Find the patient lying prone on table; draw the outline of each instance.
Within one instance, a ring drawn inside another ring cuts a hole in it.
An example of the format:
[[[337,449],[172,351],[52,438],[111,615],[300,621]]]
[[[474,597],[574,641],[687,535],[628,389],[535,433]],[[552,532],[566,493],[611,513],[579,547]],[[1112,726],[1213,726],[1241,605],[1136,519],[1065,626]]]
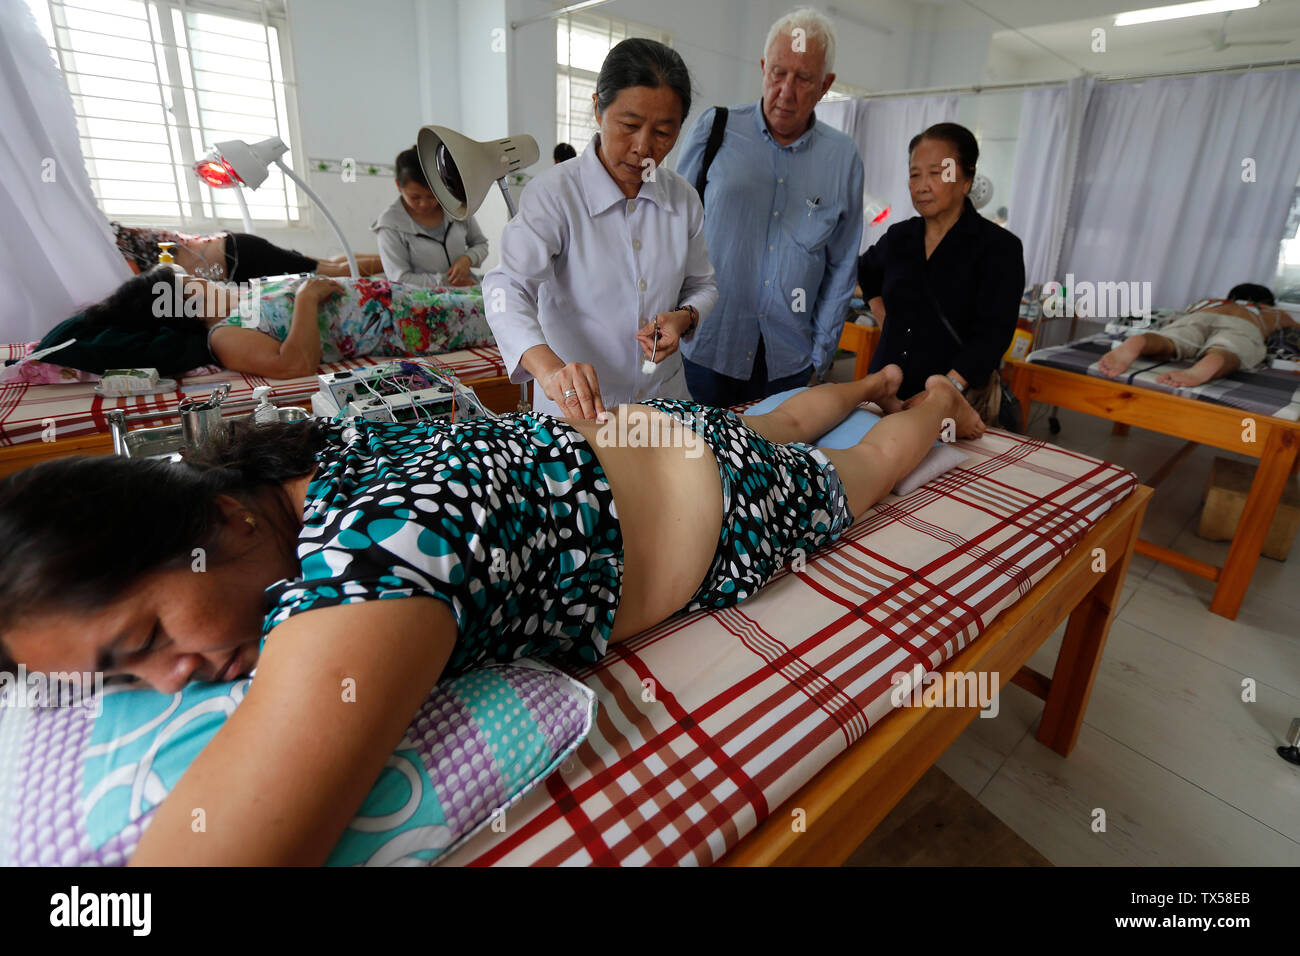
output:
[[[1273,307],[1275,301],[1271,292],[1263,286],[1247,283],[1232,288],[1227,299],[1206,299],[1195,303],[1176,319],[1156,332],[1135,334],[1103,357],[1098,364],[1099,370],[1108,377],[1114,378],[1122,374],[1140,355],[1155,358],[1198,359],[1190,368],[1169,371],[1157,376],[1158,383],[1183,387],[1194,387],[1241,370],[1250,370],[1263,362],[1266,356],[1265,339],[1280,327],[1298,325],[1289,314]]]

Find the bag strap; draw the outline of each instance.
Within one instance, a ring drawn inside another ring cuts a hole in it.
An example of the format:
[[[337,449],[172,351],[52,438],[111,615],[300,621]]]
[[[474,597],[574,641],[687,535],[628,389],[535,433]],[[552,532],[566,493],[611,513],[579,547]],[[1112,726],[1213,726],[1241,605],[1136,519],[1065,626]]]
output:
[[[695,185],[702,202],[703,201],[707,183],[707,174],[720,148],[724,135],[729,111],[727,107],[715,107],[715,114],[706,145],[702,164]]]
[[[928,259],[926,265],[926,279],[925,292],[938,317],[945,328],[955,341],[960,349],[965,347],[963,341],[947,318],[929,283]]]

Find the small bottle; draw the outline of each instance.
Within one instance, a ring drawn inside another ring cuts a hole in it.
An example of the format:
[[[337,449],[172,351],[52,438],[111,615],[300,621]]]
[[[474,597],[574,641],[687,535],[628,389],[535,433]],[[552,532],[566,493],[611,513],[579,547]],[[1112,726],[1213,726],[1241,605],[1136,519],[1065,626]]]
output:
[[[175,261],[172,250],[175,246],[175,242],[158,242],[159,254],[159,263],[174,263]]]
[[[253,398],[259,402],[252,414],[254,423],[259,424],[276,423],[280,421],[279,411],[270,398],[272,390],[270,386],[260,386],[253,389]]]

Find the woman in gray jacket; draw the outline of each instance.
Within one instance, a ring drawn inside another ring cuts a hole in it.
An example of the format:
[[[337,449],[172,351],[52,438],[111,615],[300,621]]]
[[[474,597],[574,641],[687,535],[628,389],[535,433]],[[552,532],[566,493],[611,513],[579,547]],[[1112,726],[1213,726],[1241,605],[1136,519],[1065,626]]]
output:
[[[460,223],[449,218],[429,187],[414,147],[400,152],[395,161],[396,183],[400,195],[371,227],[377,233],[380,256],[386,276],[391,281],[426,287],[443,285],[458,286],[474,285],[477,281],[469,270],[480,265],[488,255],[488,242],[472,216]]]

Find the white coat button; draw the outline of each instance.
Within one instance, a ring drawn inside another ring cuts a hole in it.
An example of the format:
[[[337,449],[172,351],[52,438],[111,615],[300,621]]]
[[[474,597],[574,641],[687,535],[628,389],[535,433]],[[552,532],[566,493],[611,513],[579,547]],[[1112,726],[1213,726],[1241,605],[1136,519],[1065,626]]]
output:
[[[643,279],[639,281],[639,289],[644,292],[647,288],[647,281]]]
[[[774,251],[774,245],[769,245],[768,249],[770,250],[768,251]]]
[[[779,217],[780,213],[779,211],[774,211],[773,215],[775,216],[773,217]]]
[[[770,280],[765,280],[764,283],[765,286],[770,286]]]
[[[778,178],[778,184],[782,184],[784,183],[784,179],[782,178]]]
[[[632,243],[634,250],[640,251],[642,247],[642,243],[638,240],[634,239]]]
[[[634,212],[636,207],[636,200],[632,199],[628,199],[626,206],[626,211],[630,213]]]

